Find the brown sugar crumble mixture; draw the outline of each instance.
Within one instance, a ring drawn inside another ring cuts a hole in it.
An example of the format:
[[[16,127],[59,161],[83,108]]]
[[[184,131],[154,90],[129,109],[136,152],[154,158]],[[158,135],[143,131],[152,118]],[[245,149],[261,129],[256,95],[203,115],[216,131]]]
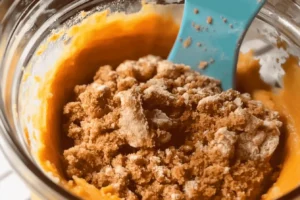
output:
[[[212,24],[213,20],[214,19],[210,16],[208,16],[206,21],[207,21],[208,24]]]
[[[74,90],[75,95],[71,102],[67,103],[64,108],[64,133],[73,140],[73,145],[65,149],[63,154],[66,172],[67,176],[71,179],[76,176],[84,179],[98,188],[112,185],[118,193],[120,198],[128,200],[184,200],[213,199],[254,199],[258,198],[266,184],[271,181],[274,170],[269,162],[279,142],[281,124],[278,113],[265,108],[262,103],[252,100],[248,94],[242,94],[233,90],[222,92],[219,81],[202,75],[192,70],[187,66],[166,61],[154,56],[148,56],[135,61],[126,61],[114,69],[109,65],[100,67],[91,84],[83,85],[77,85]]]
[[[198,14],[199,12],[199,11],[196,7],[194,10],[194,14]]]
[[[190,47],[190,46],[192,42],[192,38],[191,37],[187,37],[183,42],[183,47],[186,48]]]
[[[201,32],[201,26],[197,24],[196,25],[193,21],[192,26],[195,30],[199,32],[200,30]]]
[[[204,61],[202,61],[200,62],[198,67],[200,68],[198,69],[204,69],[208,66],[208,62]]]

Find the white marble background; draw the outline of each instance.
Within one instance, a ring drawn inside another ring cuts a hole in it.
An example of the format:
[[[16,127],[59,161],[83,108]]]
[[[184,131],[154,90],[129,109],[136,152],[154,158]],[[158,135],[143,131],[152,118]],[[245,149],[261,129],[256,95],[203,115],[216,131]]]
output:
[[[13,170],[7,161],[2,152],[0,148],[0,200],[30,200],[30,192],[28,188],[26,186],[23,181]]]

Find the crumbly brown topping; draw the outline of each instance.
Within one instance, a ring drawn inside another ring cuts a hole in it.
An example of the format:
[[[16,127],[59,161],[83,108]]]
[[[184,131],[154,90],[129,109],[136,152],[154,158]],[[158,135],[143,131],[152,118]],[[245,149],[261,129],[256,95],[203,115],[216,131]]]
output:
[[[206,21],[207,21],[208,24],[212,24],[213,20],[214,19],[210,16],[208,16]]]
[[[199,32],[200,30],[201,32],[201,26],[200,25],[195,23],[196,22],[192,22],[192,26],[195,30]]]
[[[208,62],[204,61],[202,61],[200,62],[198,67],[200,68],[198,69],[204,69],[208,66]]]
[[[280,129],[281,123],[278,119],[278,113],[267,109],[259,102],[250,99],[249,95],[232,90],[221,92],[219,81],[203,76],[186,66],[169,62],[153,56],[148,56],[135,61],[126,61],[114,69],[110,66],[100,67],[94,78],[94,82],[87,85],[79,85],[75,87],[75,98],[64,107],[64,132],[75,142],[71,147],[65,150],[63,155],[67,174],[70,179],[74,176],[82,178],[99,188],[111,185],[119,192],[119,196],[127,200],[162,200],[231,199],[256,199],[271,176],[272,168],[269,161],[279,142]]]
[[[192,38],[191,37],[187,37],[183,42],[183,46],[184,48],[188,48],[190,46],[192,42]]]

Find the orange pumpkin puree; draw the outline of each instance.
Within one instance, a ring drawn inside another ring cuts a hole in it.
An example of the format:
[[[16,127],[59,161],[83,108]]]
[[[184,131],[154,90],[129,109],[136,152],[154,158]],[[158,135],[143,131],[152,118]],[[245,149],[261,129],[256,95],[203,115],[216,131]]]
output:
[[[174,17],[171,11],[163,14],[157,13],[153,6],[145,5],[140,12],[128,15],[121,13],[110,14],[106,11],[89,16],[78,25],[72,27],[67,34],[72,37],[71,42],[65,46],[65,52],[49,72],[42,80],[38,97],[41,101],[39,112],[33,116],[34,127],[41,132],[38,138],[39,148],[37,158],[45,171],[51,172],[53,176],[59,178],[61,184],[75,194],[85,199],[105,199],[114,200],[119,199],[114,193],[113,189],[109,187],[99,190],[81,179],[74,177],[73,181],[65,181],[61,163],[61,156],[63,144],[60,144],[61,132],[61,117],[62,109],[72,94],[75,85],[91,82],[94,74],[100,66],[107,64],[115,66],[127,59],[135,60],[143,56],[150,54],[156,55],[166,58],[176,38],[180,25],[174,21]],[[252,54],[240,54],[238,65],[238,90],[250,93],[254,99],[260,100],[267,106],[280,112],[284,125],[284,134],[280,151],[284,152],[282,168],[278,180],[263,197],[270,199],[277,197],[295,188],[300,183],[300,171],[298,167],[300,160],[300,102],[300,96],[298,86],[300,86],[300,69],[297,64],[297,59],[290,57],[283,67],[286,72],[284,79],[284,89],[275,92],[259,78],[259,62],[253,59]]]
[[[281,145],[277,148],[281,155],[274,159],[282,159],[282,165],[279,177],[276,182],[263,197],[267,199],[274,199],[290,191],[300,185],[300,173],[299,169],[300,157],[300,99],[299,91],[300,81],[299,77],[300,75],[300,69],[298,65],[298,59],[294,57],[290,56],[282,67],[285,71],[284,81],[284,88],[275,91],[261,80],[259,74],[259,70],[260,66],[258,60],[254,60],[251,53],[245,54],[240,54],[237,73],[237,79],[238,90],[250,93],[254,99],[262,101],[266,106],[279,112],[284,123]]]

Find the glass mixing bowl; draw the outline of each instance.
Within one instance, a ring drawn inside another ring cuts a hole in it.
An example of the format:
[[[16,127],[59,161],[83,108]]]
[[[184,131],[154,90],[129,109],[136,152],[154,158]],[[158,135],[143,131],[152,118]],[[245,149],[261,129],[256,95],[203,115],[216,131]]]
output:
[[[25,105],[21,103],[24,96],[21,90],[22,80],[24,76],[24,68],[28,68],[33,56],[37,49],[47,36],[51,34],[53,29],[57,29],[63,24],[69,26],[80,22],[83,18],[73,17],[83,10],[91,13],[110,8],[112,12],[119,11],[124,11],[128,13],[137,12],[141,7],[140,1],[136,0],[38,0],[31,1],[23,0],[2,0],[0,3],[0,36],[0,91],[1,95],[0,102],[0,129],[0,146],[17,173],[21,176],[31,189],[36,196],[41,199],[79,199],[57,184],[50,179],[37,164],[32,154],[30,146],[26,138],[23,125],[20,119],[20,111]],[[300,18],[298,13],[300,12],[300,0],[270,0],[261,11],[253,23],[243,44],[253,40],[254,39],[262,39],[271,43],[276,43],[279,38],[285,42],[288,52],[293,55],[300,55]],[[284,198],[290,199],[298,195],[300,196],[300,190],[295,189]],[[37,65],[30,70],[39,73],[39,68],[44,68],[42,60]],[[184,2],[167,0],[165,1],[158,1],[158,3],[182,3]],[[54,51],[50,60],[55,60],[55,56],[59,56],[60,51]]]

